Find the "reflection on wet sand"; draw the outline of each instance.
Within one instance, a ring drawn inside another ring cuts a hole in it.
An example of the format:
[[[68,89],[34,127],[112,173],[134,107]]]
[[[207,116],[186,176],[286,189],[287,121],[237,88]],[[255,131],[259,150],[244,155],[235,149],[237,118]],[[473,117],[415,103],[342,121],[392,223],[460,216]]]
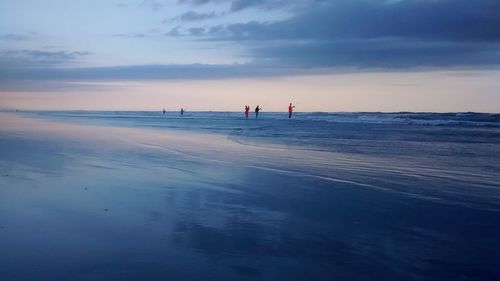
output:
[[[431,277],[439,279],[495,279],[498,275],[498,203],[481,201],[483,197],[459,200],[438,192],[429,195],[417,190],[415,182],[433,186],[459,183],[458,179],[426,177],[425,173],[417,177],[406,174],[410,165],[356,155],[302,150],[298,147],[245,145],[218,135],[70,124],[1,115],[0,136],[0,265],[0,279],[100,280],[173,279],[227,280],[242,279],[288,280],[375,279],[413,279]]]

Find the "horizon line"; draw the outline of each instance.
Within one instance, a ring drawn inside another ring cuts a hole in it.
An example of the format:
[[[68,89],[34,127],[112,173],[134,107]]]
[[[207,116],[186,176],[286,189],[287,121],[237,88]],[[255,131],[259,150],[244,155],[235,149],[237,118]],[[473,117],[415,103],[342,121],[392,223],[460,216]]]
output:
[[[500,112],[472,111],[294,111],[294,113],[371,113],[394,114],[401,114],[405,113],[412,114],[481,114],[500,114]],[[111,110],[113,109],[105,110],[77,109],[62,110],[60,109],[41,109],[37,110],[25,109],[16,109],[0,108],[0,113],[33,112],[155,112],[162,113],[163,109],[155,110]],[[242,110],[235,111],[225,110],[188,110],[184,109],[184,112],[192,112],[205,113],[209,112],[216,113],[239,113],[244,111]],[[289,112],[284,110],[282,111],[261,111],[268,113],[287,113]],[[166,113],[178,113],[180,109],[176,110],[165,110]]]

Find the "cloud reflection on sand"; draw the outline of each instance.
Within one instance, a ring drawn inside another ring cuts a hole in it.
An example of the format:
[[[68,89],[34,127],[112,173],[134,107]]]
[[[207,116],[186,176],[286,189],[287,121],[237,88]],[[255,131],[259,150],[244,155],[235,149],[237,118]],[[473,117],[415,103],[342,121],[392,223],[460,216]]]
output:
[[[446,279],[462,275],[491,277],[495,274],[493,265],[497,230],[494,225],[499,213],[487,210],[486,205],[442,204],[451,198],[432,200],[412,191],[409,182],[416,178],[404,175],[405,166],[397,167],[397,163],[377,168],[383,159],[344,154],[305,150],[290,146],[245,145],[231,140],[223,135],[63,123],[1,114],[0,137],[1,148],[0,209],[0,265],[0,277],[7,279],[88,279],[111,280],[136,279],[247,279],[327,280],[333,277],[354,279],[424,277],[434,273]],[[398,186],[406,186],[407,194],[390,191]],[[458,211],[460,215],[460,223],[451,220]],[[473,264],[464,269],[459,264]],[[441,272],[442,263],[448,268]],[[372,188],[380,185],[386,189]]]

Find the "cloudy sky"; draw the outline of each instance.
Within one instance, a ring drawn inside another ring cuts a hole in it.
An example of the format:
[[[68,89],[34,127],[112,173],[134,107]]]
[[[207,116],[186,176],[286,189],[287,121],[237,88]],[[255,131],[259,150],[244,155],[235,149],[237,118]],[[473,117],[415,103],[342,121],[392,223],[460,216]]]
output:
[[[188,108],[194,110],[240,110],[244,104],[265,104],[267,110],[284,110],[289,101],[298,102],[298,109],[306,111],[500,111],[500,1],[496,0],[177,0],[74,0],[0,0],[0,108],[43,109],[128,109],[147,110]]]

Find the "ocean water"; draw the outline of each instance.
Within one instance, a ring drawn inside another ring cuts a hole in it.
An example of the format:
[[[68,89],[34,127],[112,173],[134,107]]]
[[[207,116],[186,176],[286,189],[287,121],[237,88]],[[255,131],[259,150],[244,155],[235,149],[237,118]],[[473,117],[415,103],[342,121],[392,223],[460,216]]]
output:
[[[286,113],[261,112],[257,120],[253,114],[246,120],[240,112],[187,112],[183,117],[177,112],[147,112],[32,111],[10,113],[20,124],[0,127],[0,279],[7,280],[325,280],[500,280],[500,114],[473,113],[297,113],[289,120]],[[0,116],[4,123],[16,121]]]
[[[84,111],[56,112],[45,111],[23,113],[29,116],[82,124],[89,124],[130,128],[151,128],[157,130],[173,130],[217,134],[244,145],[250,145],[262,147],[287,147],[313,151],[342,153],[352,160],[342,164],[338,159],[324,164],[341,166],[360,177],[372,177],[374,181],[379,177],[377,173],[385,173],[389,176],[410,176],[417,182],[421,179],[428,181],[417,187],[403,183],[400,187],[397,182],[390,186],[391,190],[427,195],[448,193],[446,198],[456,196],[457,202],[477,202],[486,206],[491,203],[498,210],[500,194],[500,114],[477,113],[297,113],[289,120],[287,113],[261,112],[258,119],[252,113],[246,120],[241,112],[188,112],[182,116],[177,112],[168,112],[164,115],[160,112],[94,112]]]
[[[330,151],[355,151],[361,149],[367,149],[374,153],[391,153],[384,146],[374,145],[373,141],[386,142],[394,149],[400,148],[405,149],[406,145],[393,145],[389,143],[400,141],[401,144],[407,144],[411,142],[462,143],[489,143],[498,141],[500,125],[500,114],[478,113],[323,113],[296,113],[291,120],[286,113],[262,112],[257,120],[251,112],[248,119],[243,118],[243,114],[239,112],[186,112],[183,117],[177,112],[168,112],[164,115],[160,112],[122,112],[118,111],[108,112],[76,111],[44,111],[42,112],[25,112],[26,115],[65,121],[93,124],[105,124],[115,126],[164,129],[184,130],[223,134],[240,141],[252,141],[305,146],[309,148]],[[366,141],[372,142],[368,147],[362,144]]]

